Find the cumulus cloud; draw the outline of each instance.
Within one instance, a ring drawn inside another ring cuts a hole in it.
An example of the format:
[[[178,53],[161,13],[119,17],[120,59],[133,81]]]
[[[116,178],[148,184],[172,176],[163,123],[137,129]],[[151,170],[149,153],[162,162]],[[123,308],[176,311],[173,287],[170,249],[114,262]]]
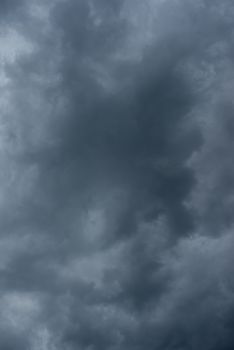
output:
[[[231,1],[149,0],[144,1],[132,0],[76,0],[26,1],[2,1],[0,5],[0,69],[1,108],[0,125],[0,276],[0,347],[9,350],[113,349],[202,350],[231,350],[234,345],[233,334],[234,285],[232,276],[233,254],[233,141],[233,59],[233,5]]]

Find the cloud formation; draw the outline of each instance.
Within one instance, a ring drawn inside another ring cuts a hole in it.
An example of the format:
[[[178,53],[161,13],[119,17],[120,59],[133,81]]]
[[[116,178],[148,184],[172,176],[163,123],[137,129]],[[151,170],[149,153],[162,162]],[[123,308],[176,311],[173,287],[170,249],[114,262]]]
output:
[[[140,350],[144,349],[169,350],[233,350],[234,281],[232,276],[233,256],[233,149],[233,23],[234,6],[231,1],[149,0],[144,1],[122,0],[77,0],[25,1],[2,1],[0,5],[0,44],[2,48],[0,67],[1,110],[0,137],[0,307],[0,348],[8,350],[84,350]]]

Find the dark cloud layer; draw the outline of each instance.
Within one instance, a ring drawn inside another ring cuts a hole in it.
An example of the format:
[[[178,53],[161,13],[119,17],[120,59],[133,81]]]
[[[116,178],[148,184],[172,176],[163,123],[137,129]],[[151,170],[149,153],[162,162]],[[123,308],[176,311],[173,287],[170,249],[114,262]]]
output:
[[[233,143],[233,17],[234,7],[231,1],[166,1],[148,0],[144,2],[129,0],[117,1],[55,0],[51,2],[35,1],[1,1],[0,8],[1,81],[0,168],[0,274],[0,348],[5,350],[78,350],[132,350],[232,350],[234,346],[233,329],[234,302],[233,257]]]

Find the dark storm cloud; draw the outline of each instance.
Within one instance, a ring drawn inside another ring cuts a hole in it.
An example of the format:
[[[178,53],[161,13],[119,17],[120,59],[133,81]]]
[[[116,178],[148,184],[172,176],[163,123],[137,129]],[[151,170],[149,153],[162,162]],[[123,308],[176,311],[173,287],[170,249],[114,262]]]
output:
[[[114,74],[122,74],[127,77],[126,85],[120,86],[121,90],[113,94],[103,91],[92,68],[92,59],[103,65],[110,65],[110,57],[123,40],[122,20],[117,22],[118,14],[114,12],[115,20],[110,21],[110,15],[102,18],[102,23],[97,29],[90,16],[87,3],[71,2],[68,7],[65,3],[55,19],[62,27],[63,47],[65,54],[62,64],[63,83],[62,88],[68,105],[62,122],[61,141],[58,151],[58,168],[71,169],[60,180],[66,182],[67,189],[63,186],[65,193],[58,190],[55,182],[52,187],[59,197],[56,204],[77,192],[81,193],[91,186],[103,186],[117,184],[127,186],[130,192],[130,206],[126,214],[130,227],[121,227],[122,235],[131,234],[131,226],[135,220],[134,216],[144,212],[153,217],[166,210],[174,230],[181,234],[191,226],[191,220],[182,203],[193,183],[192,175],[184,163],[198,141],[199,137],[184,127],[189,112],[193,104],[193,96],[180,73],[176,71],[178,63],[185,55],[186,48],[182,48],[179,54],[174,44],[164,48],[164,44],[159,45],[152,53],[146,54],[140,63],[133,63],[131,69],[128,63],[112,63]],[[163,51],[162,57],[155,58],[156,50]],[[182,145],[186,143],[186,151]],[[45,168],[45,176],[49,176]],[[55,167],[52,171],[59,172]]]
[[[44,2],[21,3],[13,1],[2,3],[2,10],[11,29],[18,31],[21,42],[18,54],[3,66],[4,72],[1,129],[1,178],[0,301],[1,314],[0,318],[1,346],[5,349],[55,350],[66,349],[146,349],[173,350],[185,349],[232,350],[233,300],[232,256],[233,242],[232,225],[233,191],[232,138],[233,130],[231,94],[233,83],[232,70],[233,6],[230,1],[200,1],[195,4],[190,1],[160,2],[148,0],[145,5],[138,1],[55,1],[49,5]]]

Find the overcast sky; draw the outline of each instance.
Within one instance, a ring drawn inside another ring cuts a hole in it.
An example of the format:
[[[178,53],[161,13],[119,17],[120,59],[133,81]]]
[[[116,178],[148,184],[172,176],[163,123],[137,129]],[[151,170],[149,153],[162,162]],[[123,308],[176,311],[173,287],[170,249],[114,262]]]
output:
[[[0,286],[0,350],[234,350],[234,234],[234,1],[228,0],[0,0]]]

